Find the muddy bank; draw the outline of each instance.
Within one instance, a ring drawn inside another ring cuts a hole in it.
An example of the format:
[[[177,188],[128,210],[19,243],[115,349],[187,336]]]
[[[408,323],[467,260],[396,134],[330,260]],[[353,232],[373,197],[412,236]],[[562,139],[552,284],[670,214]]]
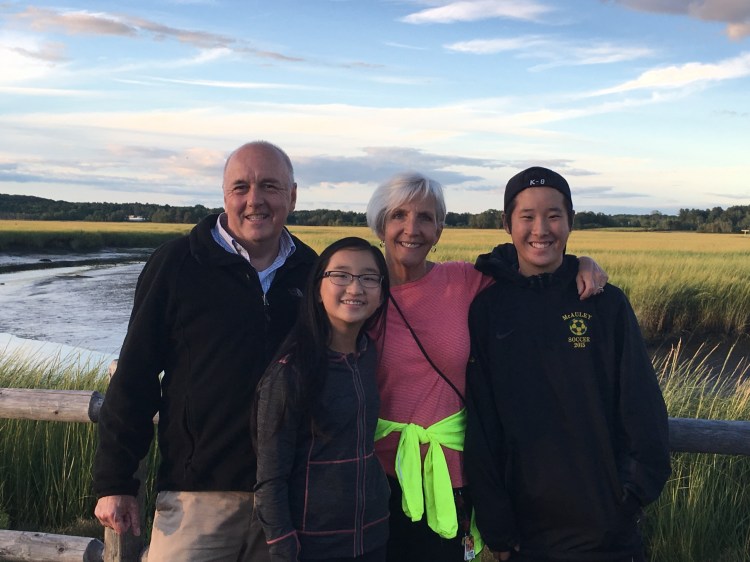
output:
[[[149,248],[136,248],[134,249],[111,249],[89,253],[50,253],[46,252],[30,253],[0,253],[0,274],[44,269],[100,265],[109,265],[121,263],[146,261],[153,250]]]

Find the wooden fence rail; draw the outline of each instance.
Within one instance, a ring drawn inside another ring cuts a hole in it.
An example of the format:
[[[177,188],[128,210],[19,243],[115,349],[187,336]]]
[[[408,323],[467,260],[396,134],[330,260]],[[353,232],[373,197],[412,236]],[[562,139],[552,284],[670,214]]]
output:
[[[104,560],[104,544],[97,539],[33,532],[25,532],[0,530],[0,560],[6,561],[41,562],[55,561],[64,562],[97,562]]]
[[[14,531],[0,530],[0,560],[14,560],[24,562],[135,562],[140,560],[142,548],[138,538],[131,535],[119,536],[107,529],[104,544],[96,539]],[[104,397],[97,391],[77,391],[0,388],[0,418],[78,422],[96,422]],[[670,449],[674,452],[706,453],[750,456],[750,421],[733,421],[684,418],[669,418]]]
[[[104,542],[91,538],[4,530],[0,530],[0,560],[22,562],[140,562],[144,548],[142,537],[136,537],[130,533],[118,535],[110,528],[104,530]],[[97,423],[104,396],[96,391],[86,391],[0,388],[0,418],[49,421],[86,422]],[[142,486],[137,499],[141,512],[141,528],[144,528],[144,495]],[[142,462],[135,476],[145,482],[145,462]],[[115,361],[110,367],[110,377],[116,366]],[[154,421],[158,424],[158,414]]]
[[[104,399],[103,395],[96,391],[51,390],[33,389],[22,389],[0,388],[0,418],[76,422],[97,422],[100,409]]]

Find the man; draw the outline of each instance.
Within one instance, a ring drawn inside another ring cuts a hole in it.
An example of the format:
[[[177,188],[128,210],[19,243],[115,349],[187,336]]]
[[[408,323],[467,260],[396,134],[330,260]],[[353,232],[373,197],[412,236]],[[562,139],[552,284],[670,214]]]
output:
[[[229,156],[223,173],[224,213],[205,218],[187,235],[158,248],[145,265],[138,282],[128,331],[101,411],[98,446],[94,467],[94,490],[99,499],[94,513],[103,524],[118,531],[140,533],[136,494],[140,483],[132,477],[140,460],[146,455],[153,437],[153,416],[159,412],[158,439],[161,460],[157,478],[158,494],[148,561],[267,561],[268,551],[258,521],[252,519],[256,461],[250,436],[250,410],[258,380],[295,319],[305,280],[316,253],[284,228],[288,214],[295,209],[296,192],[291,161],[281,149],[262,140],[242,145]]]
[[[497,559],[530,562],[645,562],[638,521],[642,507],[657,499],[670,473],[666,408],[633,311],[621,290],[609,284],[597,296],[581,302],[576,291],[577,259],[564,254],[574,216],[569,186],[563,177],[547,168],[534,167],[515,175],[506,185],[503,221],[517,253],[517,263],[502,245],[477,260],[476,269],[495,278],[496,283],[479,294],[471,305],[469,320],[472,350],[467,377],[468,396],[465,465],[474,500],[478,530]]]

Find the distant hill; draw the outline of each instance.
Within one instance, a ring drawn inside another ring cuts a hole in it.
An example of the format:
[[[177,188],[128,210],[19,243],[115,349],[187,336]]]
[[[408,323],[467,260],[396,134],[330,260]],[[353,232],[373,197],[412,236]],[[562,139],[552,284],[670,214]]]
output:
[[[201,204],[190,207],[136,203],[75,203],[32,196],[0,194],[0,219],[13,220],[49,220],[123,222],[136,217],[140,220],[163,223],[179,223],[194,224],[208,214],[221,212],[222,208],[207,208]],[[743,229],[750,229],[750,206],[733,206],[726,209],[719,207],[705,210],[693,209],[681,209],[678,215],[665,215],[657,211],[644,215],[617,214],[611,215],[586,211],[576,213],[574,220],[574,229],[601,228],[638,228],[652,230],[679,230],[709,232],[738,232]],[[316,226],[366,226],[366,213],[336,210],[319,209],[295,211],[289,218],[289,224]],[[501,211],[492,209],[479,213],[447,213],[446,227],[502,228]]]

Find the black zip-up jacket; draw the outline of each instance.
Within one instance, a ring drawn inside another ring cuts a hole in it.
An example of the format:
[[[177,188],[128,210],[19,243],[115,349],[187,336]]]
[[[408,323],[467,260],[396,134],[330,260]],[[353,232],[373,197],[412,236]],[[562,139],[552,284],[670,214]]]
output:
[[[472,351],[467,377],[468,417],[464,456],[479,529],[486,543],[494,550],[511,550],[516,543],[527,556],[556,560],[606,560],[624,558],[639,553],[643,546],[636,521],[641,507],[657,499],[670,473],[666,408],[635,317],[625,295],[618,288],[608,284],[602,294],[580,302],[576,287],[577,259],[567,255],[557,272],[524,278],[512,263],[514,250],[500,247],[478,259],[475,267],[498,281],[478,295],[470,308]]]
[[[257,273],[243,257],[226,251],[211,237],[218,215],[210,215],[197,224],[188,235],[162,245],[151,256],[139,277],[128,331],[121,350],[116,374],[112,377],[99,418],[99,443],[94,462],[94,491],[98,497],[113,495],[135,495],[140,483],[132,477],[140,459],[146,455],[154,434],[152,418],[159,412],[158,439],[161,460],[157,480],[157,490],[186,491],[253,491],[256,460],[250,437],[250,411],[256,384],[295,320],[306,277],[317,254],[293,236],[296,250],[276,273],[265,299]]]
[[[290,394],[291,367],[283,360],[271,366],[258,387],[257,432],[258,466],[255,504],[259,519],[264,528],[272,559],[289,562],[300,559],[325,559],[358,557],[384,545],[388,538],[389,487],[383,468],[374,453],[374,437],[380,403],[376,381],[377,353],[373,342],[363,336],[357,353],[343,355],[329,350],[327,371],[315,411],[315,433],[308,417],[285,406],[285,397]]]

